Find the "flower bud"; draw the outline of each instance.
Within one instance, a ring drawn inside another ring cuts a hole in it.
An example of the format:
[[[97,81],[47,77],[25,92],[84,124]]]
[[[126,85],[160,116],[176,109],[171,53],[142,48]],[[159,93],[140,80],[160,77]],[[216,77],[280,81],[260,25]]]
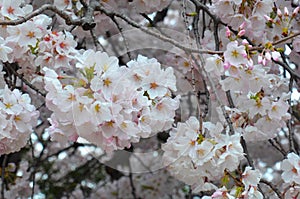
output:
[[[289,12],[287,7],[284,7],[284,16],[287,16],[285,17],[289,16]]]
[[[300,7],[299,6],[295,8],[292,14],[292,17],[294,17],[298,14]]]
[[[229,62],[225,62],[224,65],[223,65],[225,70],[229,69],[231,65]]]
[[[226,37],[228,37],[228,39],[231,35],[230,29],[227,27],[226,28]]]
[[[238,32],[238,36],[240,37],[244,35],[246,31],[244,29]]]
[[[282,13],[280,9],[277,9],[277,15],[280,19],[282,17]]]
[[[273,19],[266,15],[264,15],[264,18],[268,21],[273,23],[275,21]]]

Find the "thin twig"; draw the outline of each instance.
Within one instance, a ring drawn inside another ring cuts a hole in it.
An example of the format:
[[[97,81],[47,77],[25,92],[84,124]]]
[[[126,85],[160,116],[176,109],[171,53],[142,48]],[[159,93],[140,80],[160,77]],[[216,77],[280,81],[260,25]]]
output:
[[[5,169],[7,161],[8,155],[5,154],[4,157],[2,164],[1,177],[2,182],[1,187],[1,195],[2,199],[5,199],[5,190],[4,192],[5,188]]]
[[[91,29],[90,31],[91,37],[92,35],[93,42],[97,51],[101,50],[100,49],[100,46],[104,52],[104,49],[100,42],[99,42],[94,30],[95,29]]]
[[[268,140],[271,145],[277,150],[285,157],[286,156],[286,152],[285,151],[280,144],[280,146],[275,145],[274,141],[271,139]],[[276,140],[275,142],[277,143]]]
[[[251,169],[255,169],[255,167],[253,163],[253,161],[249,154],[247,147],[246,142],[243,137],[242,135],[240,141],[244,151],[245,155],[244,155],[247,160],[248,164],[253,168]]]
[[[262,183],[268,185],[276,194],[280,199],[283,199],[283,197],[282,197],[280,192],[279,189],[277,189],[275,185],[274,185],[270,182],[264,179],[260,179],[260,183]]]
[[[36,167],[34,165],[33,167],[33,171],[31,175],[32,177],[32,187],[31,198],[34,198],[35,180]],[[31,137],[30,136],[29,142],[30,140],[31,151],[31,155],[33,160],[35,160],[34,152],[34,148]]]
[[[295,79],[300,79],[300,75],[297,73],[286,64],[280,61],[272,59],[273,62],[280,65],[281,66],[289,72],[291,76]]]
[[[149,28],[144,27],[134,21],[128,17],[122,14],[107,10],[101,6],[99,6],[95,9],[98,11],[99,11],[103,12],[106,15],[111,17],[115,16],[122,19],[130,25],[141,30],[142,31],[159,39],[166,42],[170,43],[179,48],[185,51],[190,52],[205,54],[221,54],[224,52],[222,51],[215,51],[203,49],[200,49],[200,50],[192,48],[182,45],[178,42],[172,39],[154,31]]]
[[[291,101],[292,103],[291,97],[291,95],[289,101],[288,99],[289,107],[289,113],[291,114],[291,118],[287,121],[287,126],[289,131],[288,135],[289,143],[289,152],[297,152],[295,151],[294,140],[294,126],[292,125],[293,121],[293,113],[292,106]],[[289,88],[290,92],[292,92],[293,84],[293,77],[290,78]]]
[[[131,166],[129,163],[129,168],[130,172],[129,170],[129,176],[128,176],[130,181],[131,191],[133,198],[133,199],[137,199],[135,186],[133,180],[132,171]]]
[[[7,68],[9,68],[12,73],[18,77],[23,82],[28,86],[39,94],[43,96],[44,97],[46,97],[46,93],[45,93],[41,91],[37,88],[31,83],[23,77],[24,76],[20,74],[11,67],[10,67],[5,64],[4,66]]]

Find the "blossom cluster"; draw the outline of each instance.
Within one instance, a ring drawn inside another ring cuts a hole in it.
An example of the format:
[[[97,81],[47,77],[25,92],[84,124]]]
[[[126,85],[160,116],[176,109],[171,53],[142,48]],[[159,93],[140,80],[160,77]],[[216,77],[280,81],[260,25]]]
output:
[[[224,186],[223,187],[218,189],[210,196],[204,196],[203,199],[218,199],[225,198],[232,199],[239,198],[258,199],[262,199],[264,198],[262,194],[258,189],[258,185],[262,175],[258,170],[254,170],[250,167],[246,167],[244,171],[241,176],[241,180],[242,182],[239,186],[235,186],[229,190]]]
[[[140,55],[136,60],[128,62],[127,66],[119,66],[117,57],[109,57],[106,53],[96,52],[92,50],[87,50],[78,59],[81,61],[76,64],[77,69],[80,71],[77,78],[70,78],[59,75],[53,70],[45,67],[44,69],[45,75],[44,79],[45,83],[45,88],[48,92],[46,98],[46,105],[53,113],[50,120],[51,126],[48,130],[54,140],[65,141],[70,140],[75,142],[79,136],[109,152],[126,147],[130,147],[130,142],[138,142],[141,137],[144,138],[151,136],[158,132],[169,129],[174,121],[175,111],[179,105],[179,96],[173,99],[171,91],[176,91],[176,81],[172,68],[161,69],[161,66],[156,59],[149,59]]]
[[[229,110],[234,127],[239,131],[243,132],[246,139],[250,141],[259,140],[264,140],[269,139],[275,136],[279,128],[285,127],[285,122],[290,116],[288,112],[289,106],[287,101],[289,98],[289,94],[283,91],[287,91],[285,81],[280,79],[275,75],[271,74],[267,74],[265,70],[259,65],[255,65],[253,70],[247,69],[237,68],[233,66],[230,69],[228,77],[221,82],[222,88],[226,91],[230,88],[235,104],[236,108]]]
[[[35,53],[36,57],[34,61],[34,65],[38,67],[39,66],[46,66],[55,69],[60,69],[58,68],[66,69],[70,69],[74,64],[79,53],[75,48],[77,46],[77,42],[74,40],[74,36],[69,32],[65,31],[66,32],[47,31],[47,34],[44,35],[42,39],[38,44],[37,52]]]
[[[28,94],[22,94],[19,90],[15,89],[12,92],[6,85],[4,89],[0,89],[0,150],[0,154],[6,154],[18,151],[19,150],[26,145],[30,135],[32,133],[33,129],[37,124],[37,120],[39,113],[33,105],[31,105],[31,100]]]
[[[207,58],[206,61],[205,70],[210,73],[215,82],[220,84],[223,91],[230,91],[235,108],[226,107],[226,111],[227,111],[233,124],[233,128],[244,136],[247,141],[266,140],[275,137],[279,128],[285,127],[285,122],[290,118],[288,101],[290,97],[290,93],[288,91],[287,79],[278,77],[277,75],[269,73],[270,69],[260,64],[253,64],[254,62],[246,51],[248,44],[238,45],[238,41],[233,41],[228,43],[226,51],[224,53],[224,62],[221,57],[217,56]],[[222,113],[220,113],[221,120],[225,123],[225,119]],[[223,75],[227,78],[221,80],[221,75]]]
[[[192,186],[194,192],[211,190],[217,188],[212,182],[221,178],[226,170],[230,172],[235,170],[243,158],[243,149],[240,143],[240,135],[238,134],[231,135],[227,134],[222,134],[223,128],[219,122],[217,125],[207,122],[203,123],[204,128],[207,130],[204,134],[204,129],[200,129],[199,121],[195,117],[191,117],[184,123],[178,123],[177,127],[172,130],[166,144],[164,144],[162,148],[165,152],[163,156],[164,162],[173,176]]]
[[[284,187],[285,191],[284,194],[284,198],[298,198],[298,197],[300,194],[300,156],[293,152],[287,154],[286,159],[283,160],[280,164],[280,169],[283,171],[281,175],[283,181],[285,182]]]

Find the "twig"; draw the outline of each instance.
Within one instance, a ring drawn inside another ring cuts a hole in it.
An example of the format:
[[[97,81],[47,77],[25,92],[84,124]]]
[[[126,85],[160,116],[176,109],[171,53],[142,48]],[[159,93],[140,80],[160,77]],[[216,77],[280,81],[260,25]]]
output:
[[[80,19],[72,19],[68,14],[61,10],[60,10],[53,5],[48,4],[44,4],[46,5],[43,5],[39,8],[35,10],[29,14],[19,19],[13,20],[0,20],[0,25],[10,25],[15,26],[23,23],[27,21],[40,14],[41,14],[47,10],[49,10],[57,14],[64,19],[67,25],[82,25],[82,20]]]
[[[32,187],[31,198],[34,198],[35,180],[36,167],[34,165],[33,167],[33,171],[31,175],[32,177]],[[30,140],[31,151],[31,155],[33,160],[35,159],[34,152],[34,148],[31,137],[30,136],[29,142]]]
[[[1,177],[2,182],[1,187],[1,195],[2,199],[5,199],[5,190],[4,192],[5,186],[5,168],[7,161],[8,155],[5,154],[4,157],[2,164]]]
[[[292,106],[291,101],[292,103],[291,97],[291,95],[289,101],[288,99],[289,107],[289,113],[291,114],[291,118],[287,121],[287,125],[289,132],[288,136],[289,142],[289,152],[297,152],[295,151],[294,140],[294,126],[292,125],[293,121],[293,113]],[[292,92],[293,84],[293,77],[290,78],[289,88],[290,92]]]
[[[288,71],[293,78],[297,80],[298,79],[300,79],[300,75],[298,74],[286,64],[280,61],[272,59],[273,62],[280,65],[281,66]]]
[[[145,164],[141,158],[134,153],[131,154],[140,162],[143,167],[149,171],[149,173],[153,174],[153,173],[150,167]]]
[[[97,51],[101,50],[100,49],[99,47],[101,47],[104,52],[104,48],[98,40],[96,35],[94,29],[91,29],[90,31],[91,37],[92,35],[93,42]]]
[[[152,30],[148,28],[142,26],[134,21],[128,17],[122,14],[111,11],[108,11],[101,6],[99,6],[95,9],[98,11],[100,11],[104,13],[105,15],[110,16],[115,16],[122,19],[130,25],[141,30],[142,31],[159,39],[166,42],[170,43],[179,48],[185,51],[190,52],[205,54],[221,54],[224,52],[222,51],[216,51],[201,49],[200,50],[192,48],[182,45],[178,42],[174,40],[173,39],[160,34],[160,33],[155,32]]]
[[[203,117],[201,112],[200,99],[198,93],[196,89],[195,69],[194,65],[190,62],[191,70],[191,84],[193,91],[194,94],[197,100],[197,109],[196,113],[200,123],[200,131],[202,134],[202,127],[203,123],[202,119]],[[182,14],[183,18],[183,23],[184,21],[186,32],[187,30],[186,37],[190,44],[190,46],[192,46],[192,42],[190,36],[189,38],[190,31],[189,29],[189,25],[186,12],[186,0],[183,0],[181,5],[183,10]],[[196,28],[199,20],[198,15],[194,18],[193,25],[193,27]],[[197,44],[197,49],[199,49],[201,45],[200,40],[201,39],[197,40],[196,38]],[[194,29],[195,36],[196,35],[198,34],[198,30]],[[201,68],[200,64],[198,67],[199,73],[200,73]],[[194,60],[197,60],[195,59],[197,58],[193,57]],[[197,39],[197,36],[196,37]]]
[[[275,145],[274,141],[271,139],[270,139],[268,140],[271,145],[277,150],[285,157],[286,156],[286,152],[285,151],[280,144],[279,146]],[[275,141],[278,145],[278,141],[276,140]]]
[[[283,199],[283,197],[282,197],[280,192],[279,189],[278,189],[270,182],[264,179],[260,179],[260,183],[262,183],[268,185],[276,194],[280,199]]]
[[[95,21],[94,20],[94,14],[96,6],[100,3],[95,0],[90,0],[89,5],[87,6],[85,15],[82,19],[83,21],[82,26],[83,30],[89,30],[93,29],[96,25]]]
[[[244,151],[245,155],[244,156],[246,157],[248,164],[253,168],[251,169],[255,169],[255,167],[253,163],[253,161],[249,154],[246,143],[242,135],[240,141]]]
[[[44,97],[46,97],[46,93],[45,93],[41,91],[32,84],[27,80],[22,76],[24,75],[22,75],[17,72],[11,67],[10,67],[5,64],[4,65],[7,69],[9,68],[12,73],[22,80],[22,82],[23,82],[32,89]]]
[[[133,198],[133,199],[137,199],[135,186],[133,180],[132,171],[131,166],[129,163],[129,168],[130,172],[129,170],[129,176],[128,176],[130,181],[131,191]]]
[[[129,59],[132,59],[131,53],[130,53],[126,37],[125,36],[123,33],[123,29],[121,28],[119,24],[115,18],[116,17],[112,17],[111,19],[115,24],[120,33],[121,37],[122,37],[123,41],[126,51],[127,55]]]

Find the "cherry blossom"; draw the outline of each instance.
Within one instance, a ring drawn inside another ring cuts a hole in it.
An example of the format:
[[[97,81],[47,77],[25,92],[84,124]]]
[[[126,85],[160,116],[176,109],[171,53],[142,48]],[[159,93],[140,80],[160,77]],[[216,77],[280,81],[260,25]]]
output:
[[[296,198],[300,196],[299,163],[299,103],[297,98],[299,85],[299,9],[298,1],[259,0],[255,1],[229,0],[197,1],[143,0],[119,1],[110,0],[52,1],[44,6],[39,1],[19,0],[0,0],[0,135],[0,154],[3,155],[1,196],[11,198],[22,196],[35,198],[38,190],[48,198],[100,198],[185,198],[193,195],[205,198],[258,198],[269,197]],[[114,153],[124,149],[132,155],[129,160],[130,166],[118,165],[115,169],[124,171],[117,177],[106,172],[107,167],[97,162],[96,154],[109,153],[109,161]],[[161,159],[165,168],[156,172],[158,162],[147,160],[143,164],[136,159],[144,158],[142,152],[154,148],[153,156],[157,156],[160,145],[163,151]],[[275,151],[265,151],[284,155],[265,160],[264,153],[253,153],[253,148],[261,145],[274,147]],[[82,168],[98,172],[89,179],[71,179],[69,174]],[[55,182],[59,186],[65,180],[73,186],[57,196],[45,182]],[[5,165],[15,155],[29,161],[14,162],[14,168]],[[82,147],[92,147],[99,152],[90,157]],[[270,178],[270,169],[272,179],[267,182],[264,178]],[[141,170],[147,174],[134,173]]]
[[[239,66],[241,64],[247,64],[247,59],[244,58],[247,56],[244,46],[238,46],[238,43],[236,42],[231,42],[227,44],[227,50],[224,52],[225,62],[229,63],[230,65]]]
[[[0,138],[1,145],[1,149],[0,154],[6,154],[17,151],[26,145],[30,135],[33,131],[33,127],[37,124],[37,119],[39,115],[39,112],[35,110],[34,106],[29,103],[31,103],[30,98],[27,94],[21,94],[19,90],[16,89],[12,91],[6,86],[0,90],[0,117],[2,122],[0,123],[1,133],[1,140]]]
[[[49,92],[47,95],[47,104],[50,109],[54,111],[51,121],[52,126],[49,129],[53,139],[65,140],[69,139],[75,141],[79,136],[101,147],[108,152],[130,146],[130,142],[138,142],[140,136],[147,137],[158,131],[169,129],[172,125],[174,116],[170,118],[170,113],[174,112],[178,107],[179,98],[172,99],[169,94],[172,89],[176,90],[175,83],[175,78],[172,74],[173,71],[167,68],[165,72],[160,68],[160,64],[154,59],[149,61],[144,57],[138,57],[137,64],[142,59],[146,61],[143,66],[148,68],[142,68],[139,64],[129,68],[119,67],[116,57],[110,57],[105,53],[87,51],[79,58],[80,62],[76,65],[81,71],[81,78],[77,85],[90,85],[90,87],[78,87],[70,85],[63,86],[58,79],[58,75],[52,70],[48,68],[44,68],[45,74],[45,87]],[[149,89],[157,89],[145,87],[142,85],[150,85],[155,83],[153,78],[154,72],[162,74],[164,82],[157,82],[157,86],[163,87],[163,93],[154,96]],[[148,114],[150,128],[147,130],[140,125],[145,121],[143,113],[147,108],[150,112]],[[139,88],[131,79],[132,75],[140,78],[142,82]],[[66,139],[62,139],[63,132],[68,129],[73,132],[65,132]],[[135,69],[144,71],[145,73],[137,74]],[[150,73],[151,67],[155,67],[155,71]],[[91,59],[84,61],[84,56]],[[134,65],[134,60],[127,65]],[[95,54],[100,56],[95,59]],[[144,97],[145,94],[150,97]]]
[[[287,159],[283,160],[281,164],[281,168],[283,171],[282,175],[282,179],[287,183],[291,183],[294,182],[298,184],[300,183],[299,172],[299,162],[300,160],[298,155],[294,153],[290,153],[287,155]]]

